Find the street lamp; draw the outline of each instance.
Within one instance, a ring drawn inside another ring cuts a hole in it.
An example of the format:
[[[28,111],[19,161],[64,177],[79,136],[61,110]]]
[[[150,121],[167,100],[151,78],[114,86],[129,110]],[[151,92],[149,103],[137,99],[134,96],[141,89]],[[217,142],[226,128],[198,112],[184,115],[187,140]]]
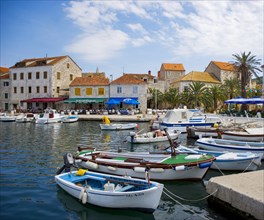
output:
[[[155,91],[155,109],[157,115],[157,90],[156,86],[154,87]],[[154,84],[157,84],[157,77],[154,77]]]
[[[261,66],[263,74],[262,79],[262,97],[264,100],[264,65]],[[264,106],[264,105],[263,104],[263,106]]]

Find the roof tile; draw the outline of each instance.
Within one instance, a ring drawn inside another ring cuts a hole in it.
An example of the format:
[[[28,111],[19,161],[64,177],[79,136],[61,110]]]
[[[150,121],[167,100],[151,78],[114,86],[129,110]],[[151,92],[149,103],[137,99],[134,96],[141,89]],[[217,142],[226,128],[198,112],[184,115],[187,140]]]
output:
[[[90,77],[77,77],[71,82],[70,86],[105,86],[109,85],[109,79],[103,76],[94,76]]]

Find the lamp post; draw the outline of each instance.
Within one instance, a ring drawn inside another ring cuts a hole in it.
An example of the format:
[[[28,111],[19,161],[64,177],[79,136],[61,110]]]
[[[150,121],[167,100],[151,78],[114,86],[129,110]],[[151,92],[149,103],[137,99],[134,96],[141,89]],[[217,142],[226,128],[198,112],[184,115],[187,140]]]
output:
[[[155,112],[157,115],[157,89],[155,85],[154,90],[155,88]],[[157,77],[154,77],[154,84],[157,84]]]
[[[263,74],[262,79],[262,97],[264,100],[264,65],[261,66]],[[262,112],[264,112],[264,104],[262,104]]]

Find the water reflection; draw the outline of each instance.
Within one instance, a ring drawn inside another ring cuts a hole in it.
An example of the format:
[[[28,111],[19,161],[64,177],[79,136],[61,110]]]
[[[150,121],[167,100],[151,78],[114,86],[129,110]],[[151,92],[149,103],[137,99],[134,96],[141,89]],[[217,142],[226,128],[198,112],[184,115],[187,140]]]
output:
[[[84,205],[79,201],[65,192],[65,191],[58,187],[57,194],[58,199],[63,205],[66,211],[75,214],[82,220],[97,220],[101,219],[114,220],[122,220],[126,219],[131,220],[153,220],[155,219],[153,215],[154,214],[151,214],[143,213],[131,210],[111,209],[101,208],[96,206],[90,205]]]

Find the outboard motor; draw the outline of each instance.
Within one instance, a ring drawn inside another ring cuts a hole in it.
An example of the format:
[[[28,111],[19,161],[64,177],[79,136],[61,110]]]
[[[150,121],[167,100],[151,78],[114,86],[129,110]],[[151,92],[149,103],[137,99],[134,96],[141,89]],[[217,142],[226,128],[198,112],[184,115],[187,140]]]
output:
[[[71,167],[74,166],[74,161],[73,157],[71,153],[66,153],[63,157],[64,161],[64,165],[59,169],[58,170],[56,174],[58,175],[58,174],[62,173],[63,170],[65,170],[65,172],[69,172],[71,171]]]
[[[135,132],[130,132],[131,142],[132,144],[134,142],[134,138],[136,134]]]

